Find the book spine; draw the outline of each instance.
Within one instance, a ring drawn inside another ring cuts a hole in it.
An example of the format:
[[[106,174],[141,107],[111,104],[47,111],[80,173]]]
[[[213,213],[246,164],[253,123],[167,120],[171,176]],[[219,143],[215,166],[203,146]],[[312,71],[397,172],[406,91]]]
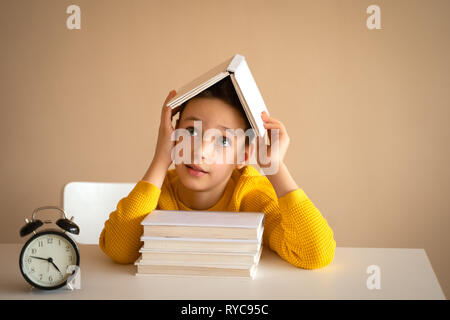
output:
[[[237,69],[238,69],[241,64],[245,59],[245,57],[241,55],[237,54],[233,57],[233,58],[227,69],[227,71],[235,73]]]
[[[144,231],[143,236],[158,237],[190,238],[203,238],[226,239],[258,240],[260,229],[236,228],[218,228],[200,227],[176,226],[144,225]]]
[[[221,252],[226,253],[251,252],[255,253],[259,251],[261,247],[261,243],[243,243],[239,244],[233,243],[202,243],[194,242],[172,241],[144,241],[144,249],[163,250],[191,251],[198,252]]]

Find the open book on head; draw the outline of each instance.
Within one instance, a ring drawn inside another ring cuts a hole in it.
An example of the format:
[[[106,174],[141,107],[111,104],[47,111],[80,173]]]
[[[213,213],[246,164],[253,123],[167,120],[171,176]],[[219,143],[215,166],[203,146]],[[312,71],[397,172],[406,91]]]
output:
[[[230,76],[232,82],[248,120],[252,128],[255,132],[256,136],[264,137],[266,132],[261,118],[261,114],[264,110],[269,114],[263,99],[249,68],[244,56],[237,54],[192,81],[178,90],[176,96],[171,99],[167,105],[177,112],[175,109],[204,90],[205,90],[226,77]],[[267,136],[265,142],[267,143]]]

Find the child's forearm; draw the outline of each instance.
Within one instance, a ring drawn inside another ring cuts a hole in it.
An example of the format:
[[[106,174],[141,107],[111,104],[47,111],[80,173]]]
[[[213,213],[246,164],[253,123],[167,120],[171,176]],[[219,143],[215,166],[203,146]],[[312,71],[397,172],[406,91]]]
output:
[[[156,158],[154,158],[152,162],[144,176],[141,180],[146,181],[151,183],[160,189],[161,189],[163,183],[166,175],[167,174],[168,166],[164,162],[160,161]]]
[[[279,166],[278,172],[272,175],[267,175],[268,180],[270,181],[276,193],[278,198],[280,198],[285,195],[299,188],[289,172],[283,161]]]
[[[156,208],[157,206],[161,190],[156,186],[145,181],[139,181],[128,195],[129,196],[123,198],[118,202],[116,210],[111,213],[107,221],[105,222],[104,227],[99,239],[100,248],[111,258],[115,261],[121,263],[132,263],[138,258],[141,245],[140,237],[143,232],[143,228],[141,224],[142,219]]]

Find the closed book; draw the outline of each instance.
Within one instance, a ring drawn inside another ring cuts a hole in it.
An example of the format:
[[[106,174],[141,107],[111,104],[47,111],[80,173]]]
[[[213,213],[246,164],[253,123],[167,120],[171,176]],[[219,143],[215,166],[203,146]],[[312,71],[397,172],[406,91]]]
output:
[[[198,238],[231,239],[246,239],[248,240],[261,239],[264,227],[264,213],[260,212],[221,212],[199,211],[165,210],[153,210],[140,222],[144,229],[143,236],[148,237]]]
[[[249,266],[236,265],[232,266],[226,265],[210,265],[206,266],[198,265],[187,265],[165,264],[148,264],[139,260],[134,263],[137,267],[137,271],[136,275],[147,275],[151,274],[155,275],[171,275],[194,276],[203,276],[238,277],[250,278],[252,279],[256,276],[257,264]]]
[[[193,263],[200,265],[216,264],[229,265],[249,265],[258,264],[261,256],[262,246],[258,252],[237,252],[233,253],[227,252],[196,252],[164,251],[144,249],[142,247],[139,252],[141,253],[142,261],[152,264],[150,262],[159,263],[180,264],[181,265]]]
[[[195,252],[259,252],[262,244],[262,238],[253,240],[231,239],[220,239],[198,238],[182,238],[160,237],[155,237],[141,236],[140,240],[144,242],[143,247],[145,249],[150,249],[164,251],[181,251],[186,252],[190,251]]]

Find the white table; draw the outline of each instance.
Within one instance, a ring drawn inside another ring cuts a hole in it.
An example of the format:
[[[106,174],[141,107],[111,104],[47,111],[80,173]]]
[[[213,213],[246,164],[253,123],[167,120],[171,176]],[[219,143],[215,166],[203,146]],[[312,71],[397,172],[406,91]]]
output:
[[[80,245],[81,265],[81,281],[82,289],[72,291],[61,289],[54,291],[41,291],[30,287],[23,278],[19,269],[19,257],[22,244],[0,244],[0,299],[161,299],[174,300],[185,299],[189,300],[204,299],[247,299],[251,300],[270,299],[278,300],[309,299],[446,299],[423,249],[369,248],[357,248],[337,247],[333,262],[325,268],[313,270],[300,269],[289,264],[268,248],[264,249],[255,279],[191,276],[135,275],[136,269],[135,265],[123,265],[115,263],[101,251],[97,245]],[[366,272],[369,265],[377,265],[380,269],[380,280],[381,288],[369,290],[367,286],[367,280],[371,275]]]

